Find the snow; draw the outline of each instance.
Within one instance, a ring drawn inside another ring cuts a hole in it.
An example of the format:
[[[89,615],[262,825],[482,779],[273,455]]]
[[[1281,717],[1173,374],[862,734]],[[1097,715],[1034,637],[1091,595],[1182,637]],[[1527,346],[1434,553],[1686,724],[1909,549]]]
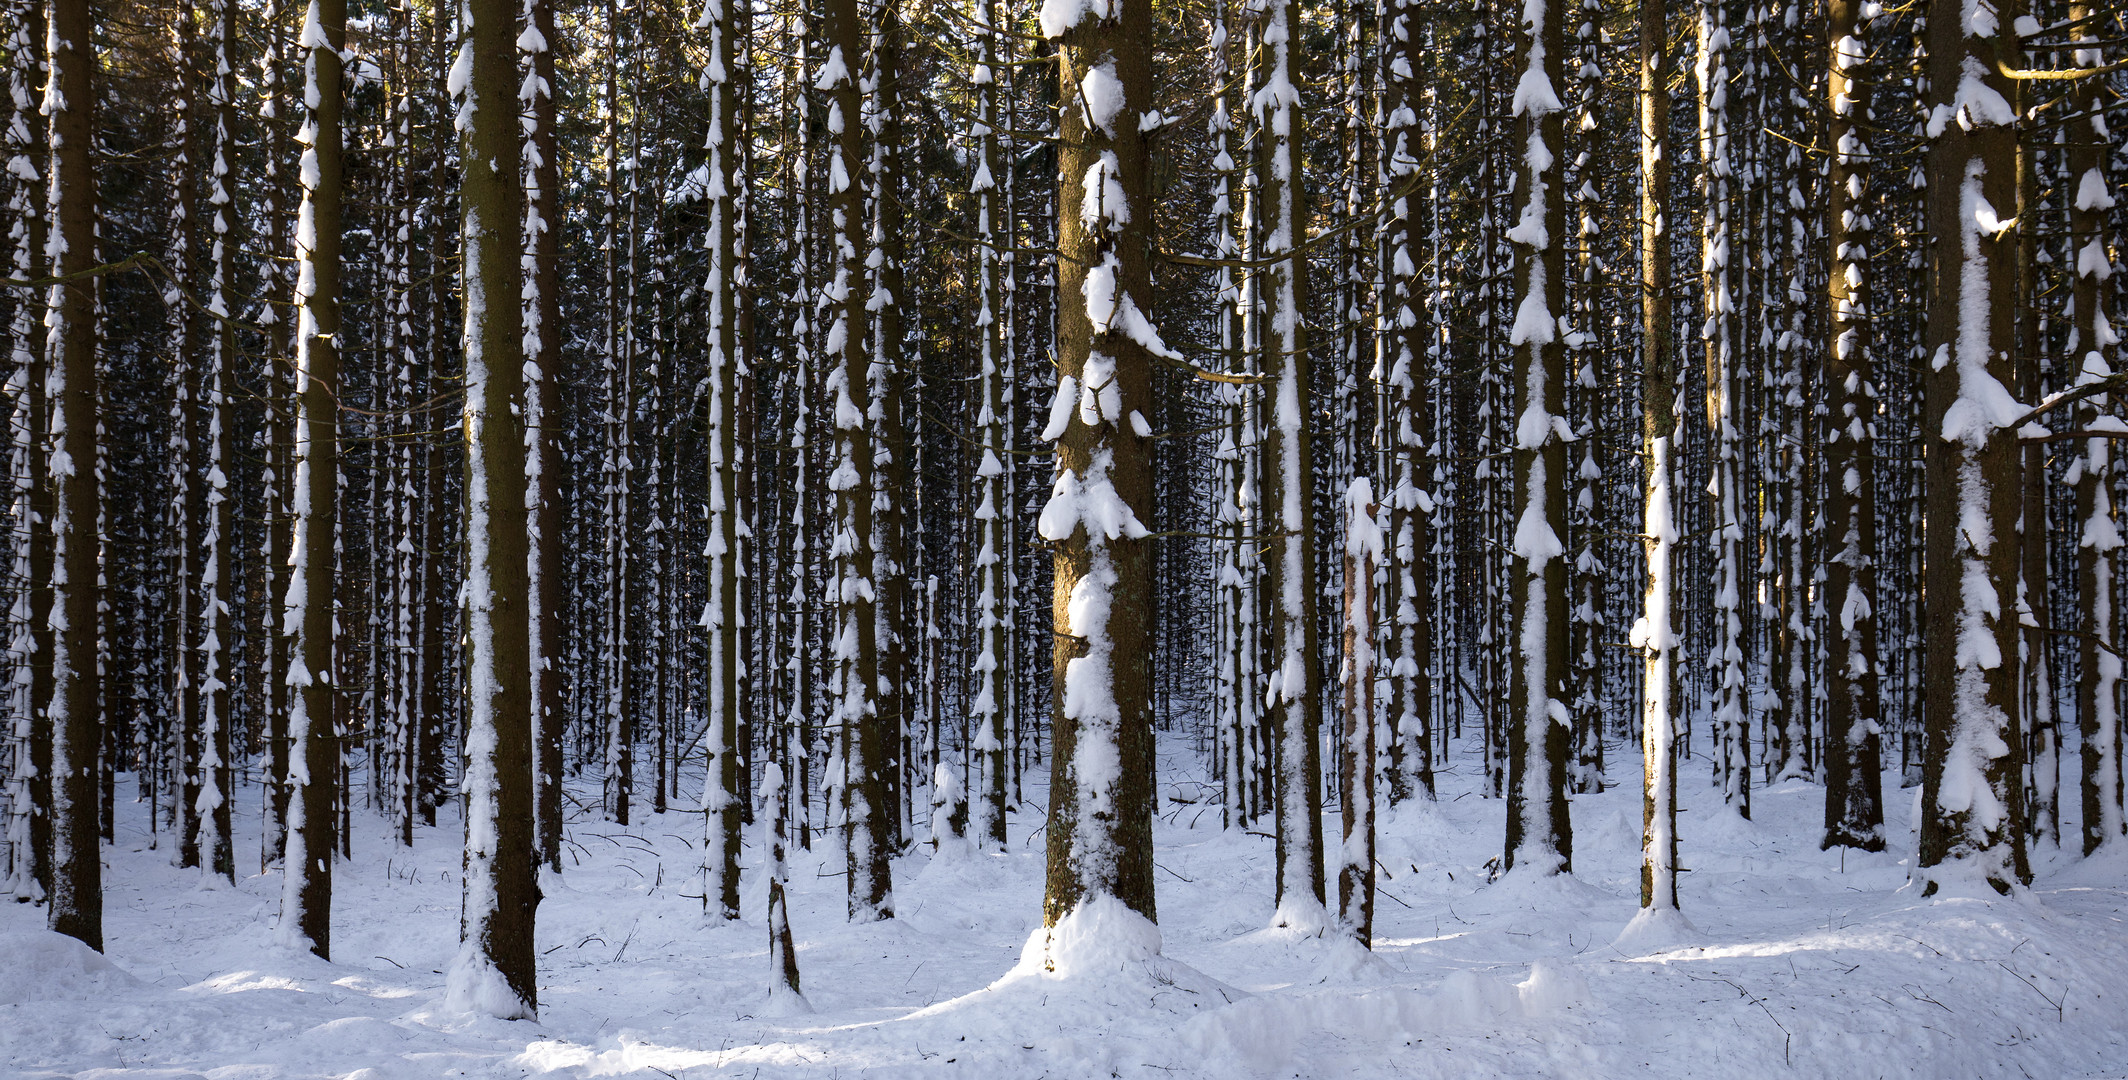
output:
[[[1517,876],[1486,886],[1483,862],[1497,853],[1503,802],[1476,797],[1478,759],[1458,756],[1442,774],[1440,803],[1410,802],[1383,816],[1375,965],[1335,978],[1337,942],[1269,931],[1271,843],[1185,810],[1155,820],[1160,926],[1110,901],[1093,901],[1046,933],[1041,929],[1043,768],[1010,825],[1016,851],[933,860],[923,848],[895,860],[901,917],[856,927],[845,922],[839,850],[791,851],[790,916],[814,1014],[776,1017],[768,1002],[763,851],[750,844],[744,861],[746,922],[706,926],[673,870],[694,865],[689,813],[650,814],[632,831],[584,817],[567,823],[571,860],[540,906],[540,1022],[469,1018],[444,1011],[445,967],[457,948],[459,825],[450,807],[406,849],[366,810],[355,811],[354,860],[336,873],[335,964],[272,949],[258,909],[278,888],[278,874],[243,874],[236,888],[202,893],[148,841],[146,806],[121,798],[106,907],[108,960],[45,930],[36,906],[1,904],[0,1072],[33,1080],[60,1076],[427,1077],[879,1077],[1106,1078],[1617,1076],[1760,1078],[1847,1075],[1866,1057],[1873,1076],[2117,1077],[2128,1052],[2117,1003],[2128,993],[2128,856],[2083,860],[2041,847],[2028,897],[1922,900],[1905,884],[1912,848],[1911,800],[1891,800],[1888,853],[1819,852],[1823,789],[1793,780],[1757,792],[1752,823],[1716,815],[1718,790],[1682,783],[1690,933],[1669,917],[1636,920],[1640,799],[1623,752],[1621,783],[1601,795],[1574,796],[1577,876],[1548,884]],[[1198,753],[1181,739],[1162,744],[1159,776],[1198,779]],[[238,836],[258,836],[258,790],[246,784],[236,802]]]
[[[1960,191],[1961,271],[1959,277],[1959,315],[1955,351],[1959,379],[1958,397],[1945,409],[1942,436],[1946,441],[1960,441],[1977,450],[1985,444],[1994,430],[2012,425],[2028,411],[1990,370],[1990,285],[1987,261],[1981,249],[1982,233],[1999,234],[2005,227],[1982,192],[1983,163],[1970,161]]]
[[[1090,12],[1099,17],[1109,17],[1113,0],[1044,0],[1039,15],[1040,26],[1044,37],[1052,40],[1060,37],[1078,24]]]
[[[1123,107],[1125,97],[1124,87],[1116,73],[1114,62],[1111,58],[1089,68],[1081,82],[1081,90],[1089,121],[1112,139],[1115,135],[1114,120]]]

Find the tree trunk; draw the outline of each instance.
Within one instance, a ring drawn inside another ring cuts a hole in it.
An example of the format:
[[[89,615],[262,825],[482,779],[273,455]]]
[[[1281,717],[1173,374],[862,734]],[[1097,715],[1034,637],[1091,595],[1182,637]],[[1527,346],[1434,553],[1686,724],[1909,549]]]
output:
[[[533,720],[523,385],[521,144],[514,93],[517,87],[515,10],[508,0],[466,0],[463,63],[470,68],[461,120],[462,263],[464,270],[464,310],[467,575],[465,589],[469,699],[465,753],[465,831],[461,947],[448,975],[447,1007],[507,1019],[537,1015],[533,921],[540,894],[534,878],[535,842],[532,763]]]
[[[1837,547],[1826,567],[1826,593],[1839,607],[1827,654],[1828,695],[1824,747],[1826,791],[1823,847],[1848,846],[1876,852],[1884,849],[1877,643],[1874,433],[1878,403],[1871,349],[1870,249],[1873,224],[1868,196],[1872,153],[1868,145],[1872,77],[1860,0],[1827,0],[1825,33],[1828,46],[1828,140],[1833,147],[1827,179],[1826,241],[1831,261],[1823,383],[1831,399],[1831,423],[1824,437],[1824,465],[1827,475],[1824,532]]]
[[[1750,817],[1750,731],[1743,651],[1744,525],[1742,518],[1740,384],[1734,354],[1736,323],[1732,285],[1732,250],[1741,251],[1732,228],[1730,133],[1727,104],[1730,78],[1727,56],[1730,39],[1722,0],[1699,0],[1699,135],[1703,228],[1701,233],[1703,317],[1701,333],[1706,372],[1706,411],[1712,470],[1709,486],[1715,639],[1707,660],[1713,684],[1714,762],[1726,805],[1744,819]]]
[[[46,387],[50,448],[47,470],[51,493],[51,697],[45,711],[50,732],[51,856],[50,928],[102,952],[103,932],[98,790],[102,735],[98,699],[99,487],[97,338],[98,279],[84,277],[50,288],[47,298]],[[93,17],[87,0],[49,0],[46,60],[51,84],[45,96],[50,149],[48,222],[57,231],[49,271],[54,277],[84,273],[97,264],[97,185],[93,162],[96,89]]]
[[[528,104],[530,127],[524,141],[526,299],[523,307],[525,356],[536,378],[526,384],[527,481],[533,488],[534,507],[527,520],[531,557],[531,614],[533,698],[538,733],[534,744],[536,844],[539,860],[553,874],[562,870],[564,739],[568,687],[564,659],[570,630],[565,611],[568,598],[561,481],[567,465],[562,446],[567,414],[562,388],[560,269],[555,224],[563,220],[554,81],[555,13],[551,0],[525,0],[521,49],[529,54],[522,62],[535,90]]]
[[[234,525],[228,504],[231,494],[226,441],[234,426],[227,381],[231,363],[239,354],[233,326],[218,320],[210,327],[206,382],[207,425],[205,519],[200,577],[201,647],[201,735],[198,856],[206,881],[218,876],[232,885],[235,881],[231,810],[234,791],[230,731],[234,718],[226,673],[231,675],[222,638],[226,601],[232,598]],[[219,317],[228,313],[232,195],[228,180],[236,126],[234,82],[227,55],[237,32],[235,0],[211,0],[208,18],[212,80],[208,96],[214,122],[208,203],[212,209],[208,312]]]
[[[1641,252],[1642,422],[1645,577],[1642,615],[1634,627],[1632,644],[1644,653],[1641,718],[1644,775],[1641,907],[1654,910],[1677,909],[1677,830],[1676,741],[1680,683],[1678,666],[1677,601],[1674,590],[1675,548],[1678,537],[1674,493],[1678,387],[1673,349],[1669,216],[1671,185],[1667,6],[1665,0],[1642,0],[1639,15],[1640,234]]]
[[[279,934],[283,944],[329,959],[332,865],[338,845],[337,790],[340,779],[340,748],[335,733],[334,638],[337,591],[338,443],[342,138],[342,64],[339,53],[345,42],[345,0],[311,0],[298,44],[306,51],[305,101],[310,102],[299,141],[305,142],[300,171],[304,191],[296,234],[296,436],[294,450],[292,566],[283,632],[294,636],[288,673],[291,797],[283,863],[285,885]]]
[[[12,340],[11,491],[13,522],[10,557],[16,595],[8,606],[10,738],[15,742],[15,764],[9,778],[7,838],[11,858],[5,892],[21,900],[41,899],[51,893],[51,730],[48,709],[52,698],[51,639],[53,553],[51,541],[52,497],[45,446],[50,420],[45,347],[41,337],[43,295],[27,290],[17,294],[9,333]],[[6,140],[10,157],[26,168],[10,174],[9,210],[16,227],[12,252],[15,277],[37,277],[45,257],[48,220],[43,170],[49,148],[38,96],[44,69],[45,10],[42,0],[11,0],[8,77],[13,115]]]
[[[1007,847],[1008,765],[1002,675],[1009,671],[1003,609],[1013,602],[1005,560],[1007,521],[1017,518],[1002,482],[1009,468],[1002,345],[1000,259],[1004,230],[1000,221],[997,74],[999,33],[996,0],[976,0],[980,52],[974,77],[978,96],[978,165],[972,188],[978,200],[976,237],[981,308],[976,321],[981,337],[976,384],[976,421],[983,454],[975,469],[978,501],[973,513],[977,533],[975,623],[976,636],[975,691],[970,710],[976,728],[970,750],[978,756],[981,781],[975,808],[974,836],[987,850],[1002,851]]]
[[[1265,432],[1263,503],[1269,528],[1265,551],[1264,594],[1270,598],[1267,653],[1269,721],[1275,738],[1277,925],[1290,925],[1310,933],[1324,929],[1325,882],[1323,860],[1317,620],[1313,467],[1309,418],[1311,376],[1305,315],[1308,293],[1307,260],[1298,250],[1308,222],[1301,172],[1304,135],[1293,60],[1301,21],[1297,2],[1282,0],[1269,8],[1261,39],[1269,57],[1264,84],[1253,101],[1259,128],[1257,171],[1266,324],[1261,342],[1270,416]]]
[[[848,914],[853,923],[892,918],[891,857],[895,821],[888,776],[892,719],[881,712],[876,569],[874,496],[880,478],[868,416],[878,402],[867,359],[873,340],[867,290],[866,181],[862,100],[854,68],[864,57],[865,29],[855,0],[821,0],[817,12],[828,53],[815,85],[828,93],[829,199],[833,277],[823,292],[832,321],[826,335],[827,382],[836,436],[828,487],[837,494],[838,524],[831,554],[839,561],[831,588],[839,623],[836,644],[838,716],[842,745],[841,793],[848,874]]]
[[[1918,871],[1926,896],[1942,886],[1987,886],[2004,893],[2029,878],[2022,815],[2020,703],[2014,606],[2019,567],[2020,453],[2012,423],[2023,411],[2007,387],[2015,384],[2015,296],[2018,205],[2014,89],[1996,66],[2018,67],[2023,57],[2012,25],[2024,6],[2014,0],[1997,10],[1932,0],[1928,18],[1929,78],[1937,110],[1929,130],[1928,185],[1930,232],[1939,239],[1929,254],[1930,298],[1925,340],[1930,366],[1922,431],[1927,452],[1925,596],[1928,648],[1923,686],[1928,708]]]
[[[1143,414],[1152,407],[1151,356],[1175,354],[1161,342],[1150,318],[1152,285],[1146,251],[1153,207],[1147,138],[1138,119],[1151,102],[1152,5],[1146,0],[1119,0],[1106,16],[1079,9],[1067,19],[1044,18],[1041,32],[1060,46],[1059,86],[1064,92],[1059,148],[1057,301],[1058,389],[1042,436],[1057,446],[1057,483],[1037,522],[1039,534],[1054,543],[1051,793],[1043,922],[1051,927],[1085,909],[1118,903],[1149,920],[1156,920],[1151,841],[1153,751],[1149,661],[1151,634],[1151,545],[1143,521],[1151,515],[1151,433]]]
[[[2117,601],[2121,539],[2114,495],[2113,443],[2106,437],[2086,438],[2075,485],[2080,634],[2077,703],[2081,740],[2082,851],[2088,855],[2124,836],[2120,706],[2123,639]],[[2115,375],[2118,337],[2109,320],[2109,280],[2113,271],[2108,242],[2108,213],[2116,204],[2106,164],[2112,145],[2101,108],[2103,98],[2098,79],[2085,77],[2070,90],[2067,160],[2071,184],[2070,245],[2074,254],[2073,307],[2075,320],[2067,343],[2079,383]],[[2109,413],[2111,394],[2088,398],[2077,414],[2076,429],[2094,432]],[[2102,67],[2104,55],[2093,47],[2073,53],[2076,68]],[[2070,6],[2070,21],[2090,18],[2097,12],[2086,2]],[[2096,41],[2095,28],[2087,23],[2078,30],[2079,41]],[[2040,692],[2052,695],[2056,689],[2048,684]]]
[[[1569,615],[1564,550],[1568,425],[1563,414],[1567,372],[1558,321],[1565,297],[1564,186],[1556,167],[1563,149],[1563,108],[1555,89],[1563,78],[1563,13],[1532,7],[1542,18],[1524,28],[1525,68],[1514,101],[1516,145],[1525,148],[1518,188],[1524,200],[1508,239],[1514,243],[1517,310],[1508,343],[1515,348],[1515,443],[1513,479],[1520,506],[1513,534],[1511,592],[1513,670],[1509,687],[1507,808],[1504,868],[1525,865],[1538,874],[1571,872],[1571,835],[1566,792],[1571,732],[1565,697]]]
[[[706,827],[702,866],[704,915],[727,921],[739,919],[740,775],[740,712],[742,640],[746,630],[738,569],[740,534],[738,411],[739,370],[737,224],[740,188],[734,173],[738,140],[747,137],[738,123],[733,75],[736,49],[743,47],[732,26],[730,0],[710,0],[698,25],[708,33],[709,62],[703,80],[708,91],[707,180],[708,230],[704,243],[710,266],[704,288],[709,326],[706,416],[708,537],[708,599],[700,621],[707,632],[706,778],[702,808]]]
[[[1344,554],[1344,732],[1339,763],[1343,799],[1341,811],[1342,841],[1337,879],[1340,923],[1361,945],[1370,947],[1375,887],[1375,824],[1376,760],[1375,685],[1377,677],[1374,643],[1377,621],[1375,580],[1384,552],[1384,540],[1369,480],[1354,479],[1345,499],[1346,539]]]

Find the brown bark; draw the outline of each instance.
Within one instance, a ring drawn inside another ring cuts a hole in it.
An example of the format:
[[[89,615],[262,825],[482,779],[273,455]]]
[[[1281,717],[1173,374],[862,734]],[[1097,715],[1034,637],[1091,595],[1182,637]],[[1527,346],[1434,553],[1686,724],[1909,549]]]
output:
[[[101,736],[97,678],[99,559],[97,536],[100,494],[96,465],[99,386],[96,361],[98,278],[84,277],[51,290],[46,357],[48,376],[61,384],[48,403],[52,455],[48,463],[52,511],[52,695],[47,713],[51,732],[51,859],[50,928],[102,951],[103,939],[98,789]],[[49,69],[49,213],[64,247],[49,269],[54,277],[85,272],[96,264],[97,183],[94,168],[94,28],[89,0],[50,0],[46,59]]]
[[[1064,91],[1059,148],[1057,325],[1059,386],[1086,389],[1090,358],[1097,353],[1113,358],[1113,372],[1074,408],[1052,411],[1066,420],[1056,437],[1057,469],[1078,485],[1105,478],[1118,501],[1142,523],[1151,513],[1151,442],[1128,427],[1131,411],[1151,412],[1152,384],[1148,349],[1122,332],[1095,325],[1082,298],[1089,269],[1114,258],[1115,294],[1151,317],[1151,280],[1147,252],[1152,205],[1149,147],[1136,119],[1151,99],[1152,14],[1150,0],[1119,0],[1110,18],[1087,14],[1059,35],[1059,85]],[[1149,659],[1151,640],[1151,545],[1142,527],[1110,537],[1075,519],[1042,530],[1056,545],[1054,559],[1051,784],[1043,922],[1052,926],[1087,901],[1110,895],[1149,919],[1156,918],[1151,842],[1153,748]],[[1091,123],[1081,87],[1090,70],[1109,64],[1123,99],[1111,131]],[[1066,685],[1075,663],[1086,664],[1087,690],[1106,690],[1114,705],[1084,716],[1067,707]],[[1081,774],[1082,740],[1107,742],[1092,754],[1113,757],[1120,767],[1109,784]],[[1084,581],[1088,597],[1105,588],[1108,602],[1102,618],[1074,622],[1072,600]],[[1087,176],[1103,169],[1093,205],[1088,205]],[[1128,204],[1128,218],[1117,221],[1111,195]],[[1082,803],[1080,784],[1089,783],[1091,800]]]

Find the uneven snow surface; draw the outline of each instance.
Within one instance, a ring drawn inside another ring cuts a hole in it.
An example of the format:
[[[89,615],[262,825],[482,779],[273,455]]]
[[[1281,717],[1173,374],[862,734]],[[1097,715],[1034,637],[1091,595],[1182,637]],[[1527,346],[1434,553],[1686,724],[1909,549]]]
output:
[[[443,972],[457,947],[460,853],[455,819],[401,850],[370,811],[355,812],[355,860],[335,874],[334,964],[273,947],[279,876],[246,876],[236,890],[201,890],[150,841],[125,777],[106,895],[108,962],[45,930],[41,908],[0,905],[0,1077],[397,1080],[436,1077],[831,1077],[1106,1078],[1617,1076],[2128,1077],[2128,853],[2088,861],[2040,849],[2035,888],[2017,899],[1925,901],[1905,886],[1912,792],[1887,791],[1889,854],[1817,851],[1822,790],[1792,781],[1754,793],[1755,824],[1719,813],[1700,758],[1681,763],[1684,922],[1639,928],[1617,945],[1637,907],[1639,788],[1636,758],[1611,747],[1617,786],[1572,800],[1576,877],[1485,879],[1502,834],[1502,803],[1475,795],[1475,767],[1442,771],[1442,801],[1383,811],[1375,952],[1271,928],[1271,841],[1218,828],[1217,806],[1171,798],[1214,789],[1187,781],[1198,756],[1180,741],[1163,744],[1158,956],[1142,932],[1124,948],[1086,951],[1064,978],[1020,959],[1039,945],[1040,810],[1014,813],[1007,856],[956,851],[934,863],[923,848],[894,862],[897,920],[847,926],[837,842],[792,851],[791,917],[811,1015],[770,1018],[759,828],[748,828],[745,923],[705,929],[695,896],[698,817],[672,812],[624,829],[583,815],[569,825],[568,869],[539,909],[541,1020],[506,1022],[445,1013]],[[258,790],[240,790],[240,860],[256,868]]]

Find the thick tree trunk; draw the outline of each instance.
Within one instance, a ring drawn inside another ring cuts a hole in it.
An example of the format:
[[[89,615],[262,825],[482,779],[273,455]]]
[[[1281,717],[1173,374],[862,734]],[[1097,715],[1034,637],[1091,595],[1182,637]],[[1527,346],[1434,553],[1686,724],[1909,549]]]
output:
[[[536,1016],[534,921],[540,894],[534,878],[533,729],[523,376],[521,135],[516,120],[515,8],[506,0],[465,0],[465,61],[469,66],[461,147],[462,257],[464,289],[466,488],[468,714],[465,753],[465,822],[461,947],[448,975],[448,1007],[507,1019]]]
[[[2014,89],[1996,66],[2020,67],[2021,51],[2012,25],[2024,6],[2014,0],[1998,10],[1933,0],[1928,15],[1929,78],[1937,109],[1929,131],[1928,187],[1930,232],[1939,239],[1929,254],[1930,300],[1925,338],[1929,356],[1922,433],[1927,455],[1925,596],[1927,732],[1917,875],[1930,895],[1947,883],[1962,889],[1983,884],[2003,893],[2027,879],[2020,764],[2022,746],[2015,607],[2020,551],[2016,530],[2021,502],[2017,432],[2008,426],[2023,412],[2008,388],[2015,384],[2015,297],[2018,205]]]
[[[852,922],[892,918],[891,858],[895,821],[887,774],[892,758],[888,740],[897,736],[881,709],[878,605],[882,591],[872,577],[877,567],[874,498],[881,478],[868,414],[879,402],[868,372],[872,333],[867,289],[866,168],[864,115],[856,68],[864,60],[865,28],[855,0],[820,0],[816,12],[828,52],[815,85],[828,95],[829,202],[832,278],[823,292],[831,321],[826,337],[827,382],[836,436],[828,487],[837,494],[838,524],[831,554],[838,562],[830,592],[836,607],[837,714],[842,748],[841,793],[848,874],[848,913]]]
[[[1067,19],[1044,19],[1041,31],[1060,46],[1059,84],[1064,94],[1059,147],[1057,308],[1058,388],[1043,435],[1057,446],[1057,481],[1037,523],[1040,535],[1056,544],[1054,561],[1051,786],[1043,923],[1051,927],[1084,910],[1116,904],[1156,920],[1151,840],[1153,750],[1149,658],[1151,638],[1151,545],[1144,522],[1151,515],[1151,356],[1172,355],[1151,322],[1151,277],[1146,251],[1153,209],[1148,143],[1138,119],[1151,103],[1152,12],[1149,0],[1118,0],[1107,16],[1079,9]]]

